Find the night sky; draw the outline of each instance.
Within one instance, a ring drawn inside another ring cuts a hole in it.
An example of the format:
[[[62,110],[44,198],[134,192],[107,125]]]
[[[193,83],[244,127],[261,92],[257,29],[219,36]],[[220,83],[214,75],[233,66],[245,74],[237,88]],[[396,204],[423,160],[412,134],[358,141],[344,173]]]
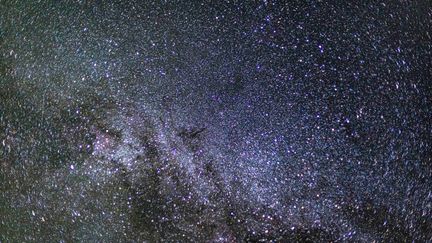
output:
[[[20,1],[0,0],[0,242],[353,242],[432,242],[432,1],[291,1]]]

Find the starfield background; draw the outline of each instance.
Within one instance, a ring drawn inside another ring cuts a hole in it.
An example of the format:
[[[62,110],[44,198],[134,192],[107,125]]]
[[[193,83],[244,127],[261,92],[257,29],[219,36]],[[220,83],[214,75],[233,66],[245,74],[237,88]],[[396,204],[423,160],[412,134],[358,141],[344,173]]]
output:
[[[77,1],[18,1],[0,0],[0,242],[162,242],[421,242],[432,241],[432,4],[428,1]]]

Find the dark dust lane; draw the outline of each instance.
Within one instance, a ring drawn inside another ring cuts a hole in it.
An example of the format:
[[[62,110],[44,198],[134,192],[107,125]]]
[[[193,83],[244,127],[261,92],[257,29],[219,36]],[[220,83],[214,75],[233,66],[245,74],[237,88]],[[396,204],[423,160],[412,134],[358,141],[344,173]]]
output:
[[[374,242],[432,242],[432,100],[431,65],[432,7],[428,2],[345,3],[314,1],[256,1],[247,3],[240,1],[144,1],[4,1],[0,4],[0,242],[163,242]]]

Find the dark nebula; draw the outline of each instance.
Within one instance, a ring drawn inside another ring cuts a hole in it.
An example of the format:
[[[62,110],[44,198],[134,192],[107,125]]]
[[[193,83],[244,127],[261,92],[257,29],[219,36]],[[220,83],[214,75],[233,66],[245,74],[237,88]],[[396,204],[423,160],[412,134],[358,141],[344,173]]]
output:
[[[0,6],[0,242],[431,242],[432,236],[432,6],[431,1],[347,1],[164,1],[19,1],[3,0]]]

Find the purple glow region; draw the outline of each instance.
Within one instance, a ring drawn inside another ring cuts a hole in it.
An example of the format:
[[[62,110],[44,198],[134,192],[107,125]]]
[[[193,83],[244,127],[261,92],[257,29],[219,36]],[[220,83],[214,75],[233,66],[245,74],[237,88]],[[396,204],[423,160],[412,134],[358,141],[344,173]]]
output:
[[[432,29],[430,1],[379,3],[333,3],[321,1],[268,1],[1,1],[0,9],[0,242],[371,242],[432,242],[432,87],[431,76]]]

